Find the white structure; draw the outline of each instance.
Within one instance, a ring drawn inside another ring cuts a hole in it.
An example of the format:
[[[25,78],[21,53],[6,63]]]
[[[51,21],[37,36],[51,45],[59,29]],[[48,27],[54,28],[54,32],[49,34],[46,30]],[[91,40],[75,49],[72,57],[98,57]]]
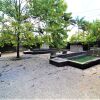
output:
[[[81,45],[70,45],[70,51],[73,52],[82,52],[83,50],[83,46]]]
[[[48,45],[44,43],[41,48],[44,49],[49,49],[49,45]]]

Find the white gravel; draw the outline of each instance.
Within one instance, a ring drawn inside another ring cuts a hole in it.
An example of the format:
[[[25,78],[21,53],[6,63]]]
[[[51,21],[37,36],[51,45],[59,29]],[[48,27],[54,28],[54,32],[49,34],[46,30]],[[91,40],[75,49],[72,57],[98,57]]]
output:
[[[7,56],[2,56],[0,59],[0,100],[4,100],[8,99],[12,100],[17,99],[23,100],[28,99],[28,100],[39,99],[47,100],[48,99],[72,99],[100,99],[100,65],[95,66],[85,70],[80,70],[80,69],[69,66],[61,67],[56,67],[50,64],[49,63],[49,54],[44,54],[42,55],[22,55],[23,59],[19,60],[13,60],[12,58],[13,55],[9,57]]]

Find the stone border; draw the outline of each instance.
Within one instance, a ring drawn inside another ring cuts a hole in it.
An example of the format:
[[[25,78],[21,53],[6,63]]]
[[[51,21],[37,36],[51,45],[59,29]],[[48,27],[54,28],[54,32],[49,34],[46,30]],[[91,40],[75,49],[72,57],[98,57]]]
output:
[[[25,54],[42,54],[51,53],[59,51],[58,49],[35,49],[26,51],[22,52]],[[67,53],[67,50],[65,49],[62,49],[60,50],[65,52],[65,50],[66,50]]]
[[[49,63],[54,65],[58,67],[62,67],[67,65],[68,61],[67,59],[59,58],[61,57],[57,57],[52,59],[51,60],[50,58]]]
[[[86,69],[95,65],[96,65],[100,64],[100,58],[92,60],[91,60],[87,62],[83,63],[78,63],[80,62],[70,60],[68,61],[68,65],[82,69]]]

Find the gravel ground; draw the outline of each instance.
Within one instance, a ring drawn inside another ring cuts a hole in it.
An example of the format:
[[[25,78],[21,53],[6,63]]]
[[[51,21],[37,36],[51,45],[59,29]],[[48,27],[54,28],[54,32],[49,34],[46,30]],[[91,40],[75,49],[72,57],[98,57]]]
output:
[[[3,55],[0,59],[0,100],[13,99],[11,100],[18,99],[22,100],[29,99],[27,100],[40,99],[54,99],[79,99],[100,99],[100,65],[95,66],[85,70],[81,70],[70,66],[61,67],[59,68],[49,64],[49,54],[37,55],[22,55],[22,58],[24,59],[19,60],[15,60],[13,56],[15,56],[15,54],[9,55],[11,56],[7,56]]]

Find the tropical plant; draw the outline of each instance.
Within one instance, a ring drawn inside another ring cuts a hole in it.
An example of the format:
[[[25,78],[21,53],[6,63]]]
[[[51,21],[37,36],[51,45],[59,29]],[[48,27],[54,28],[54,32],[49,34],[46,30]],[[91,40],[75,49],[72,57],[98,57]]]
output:
[[[93,34],[96,38],[96,40],[100,40],[100,20],[96,20],[92,22],[90,27],[89,32]]]
[[[90,25],[90,22],[86,21],[83,16],[82,18],[76,17],[76,19],[72,20],[73,23],[72,24],[76,27],[77,25],[78,30],[77,34],[78,33],[80,36],[80,32],[84,34],[81,34],[83,37],[84,38],[86,33],[87,33],[88,30]],[[78,39],[78,38],[77,37],[77,39]]]

